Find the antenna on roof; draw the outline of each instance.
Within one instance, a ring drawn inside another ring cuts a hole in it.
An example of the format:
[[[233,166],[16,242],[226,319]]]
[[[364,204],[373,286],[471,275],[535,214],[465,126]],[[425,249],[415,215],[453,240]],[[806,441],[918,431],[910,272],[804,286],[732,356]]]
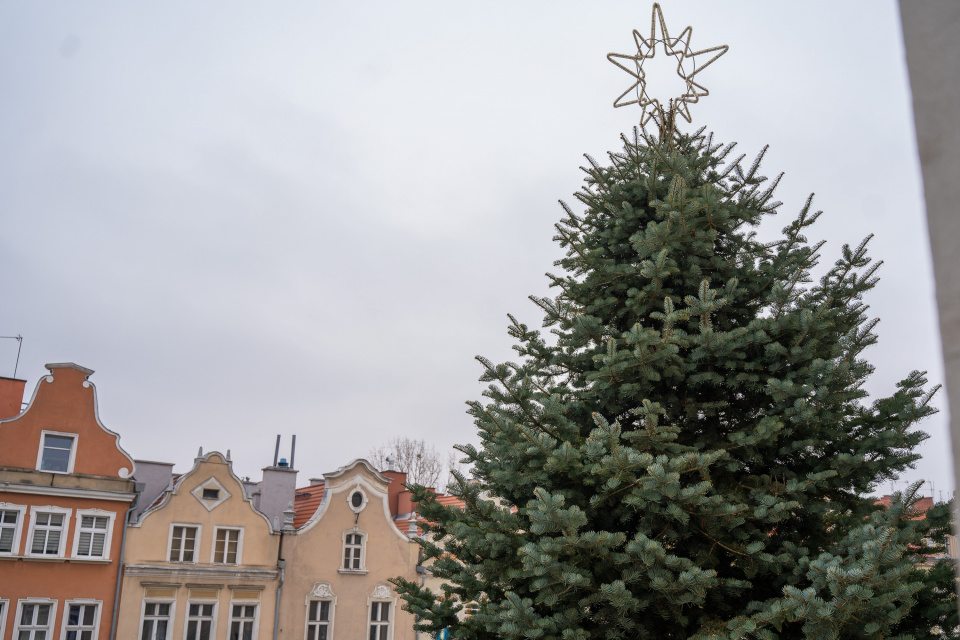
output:
[[[15,379],[18,366],[20,354],[22,346],[22,335],[18,335],[14,336],[0,336],[0,339],[13,339],[18,341],[18,347],[13,376]]]

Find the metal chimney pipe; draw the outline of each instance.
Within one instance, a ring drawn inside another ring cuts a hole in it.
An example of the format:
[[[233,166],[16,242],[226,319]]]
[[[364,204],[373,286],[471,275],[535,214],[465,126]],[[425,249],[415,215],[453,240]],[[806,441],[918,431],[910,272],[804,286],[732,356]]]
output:
[[[276,440],[275,453],[273,462],[273,466],[276,467],[278,462],[279,449],[280,445],[281,437],[278,433]]]

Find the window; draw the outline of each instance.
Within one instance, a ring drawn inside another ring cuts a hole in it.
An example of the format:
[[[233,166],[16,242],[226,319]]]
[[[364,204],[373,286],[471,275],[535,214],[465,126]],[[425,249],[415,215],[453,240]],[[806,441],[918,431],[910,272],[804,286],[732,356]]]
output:
[[[328,640],[330,637],[331,613],[331,600],[313,600],[308,603],[307,640]]]
[[[240,551],[242,535],[242,529],[232,528],[223,528],[217,527],[215,530],[215,537],[212,560],[212,563],[219,564],[240,564]]]
[[[3,637],[3,632],[6,628],[6,616],[9,606],[9,601],[0,599],[0,637]]]
[[[196,526],[172,524],[171,527],[170,550],[168,557],[170,562],[195,562],[195,552],[200,532],[200,527]]]
[[[332,590],[329,582],[316,582],[306,597],[305,603],[307,608],[306,640],[331,640],[333,636],[333,622],[336,597]]]
[[[36,557],[63,557],[66,538],[66,526],[72,510],[49,506],[47,507],[40,507],[33,511],[28,555]]]
[[[365,507],[368,501],[368,499],[364,491],[358,486],[347,495],[347,504],[352,511],[359,514]]]
[[[369,640],[388,640],[388,636],[390,627],[390,602],[381,602],[373,601],[370,606],[370,615]]]
[[[66,602],[67,607],[62,636],[63,640],[97,640],[99,602]],[[40,636],[36,639],[40,640]]]
[[[74,544],[73,557],[95,559],[108,559],[113,520],[116,514],[99,510],[77,511],[77,531],[74,537]]]
[[[41,435],[41,444],[37,466],[38,470],[59,473],[72,473],[75,453],[76,434],[72,434],[43,431]]]
[[[231,625],[228,640],[253,640],[256,636],[256,618],[257,606],[252,604],[233,604],[231,607]]]
[[[214,637],[214,612],[216,605],[213,603],[188,603],[187,629],[185,637],[185,640],[212,640]]]
[[[19,550],[20,533],[26,508],[25,506],[0,503],[0,555],[16,555]]]
[[[51,628],[55,617],[56,601],[39,601],[21,600],[19,604],[19,610],[14,629],[14,637],[18,640],[51,640]]]
[[[168,632],[171,628],[171,603],[167,602],[149,602],[144,602],[140,636],[140,640],[168,640]]]
[[[363,570],[363,542],[364,538],[363,534],[354,532],[346,532],[344,540],[343,570]]]
[[[197,486],[189,492],[202,504],[207,511],[211,511],[223,503],[232,496],[216,478],[212,476]]]

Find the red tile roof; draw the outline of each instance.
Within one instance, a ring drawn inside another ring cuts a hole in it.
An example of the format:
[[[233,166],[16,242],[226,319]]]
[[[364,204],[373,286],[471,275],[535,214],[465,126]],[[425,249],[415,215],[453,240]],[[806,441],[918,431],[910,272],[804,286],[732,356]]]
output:
[[[922,497],[913,505],[912,509],[918,513],[911,519],[916,520],[921,520],[925,518],[926,512],[934,506],[932,497]],[[875,500],[874,504],[881,505],[888,508],[892,505],[892,497],[889,495],[885,495],[880,498]]]
[[[294,502],[294,521],[293,526],[296,528],[303,526],[316,512],[322,501],[325,487],[323,484],[319,484],[302,488],[296,490]]]

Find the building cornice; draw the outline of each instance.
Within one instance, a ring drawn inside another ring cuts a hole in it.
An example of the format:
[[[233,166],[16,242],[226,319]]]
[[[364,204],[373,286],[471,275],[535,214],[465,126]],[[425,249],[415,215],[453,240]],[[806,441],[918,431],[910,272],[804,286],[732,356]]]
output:
[[[125,492],[65,487],[0,482],[0,492],[7,492],[11,493],[65,497],[106,500],[131,503],[137,494],[133,492]]]
[[[276,569],[260,569],[209,567],[167,566],[153,565],[124,565],[124,575],[134,577],[162,578],[168,580],[180,580],[184,582],[201,582],[213,580],[241,580],[253,582],[277,580],[280,572]]]

